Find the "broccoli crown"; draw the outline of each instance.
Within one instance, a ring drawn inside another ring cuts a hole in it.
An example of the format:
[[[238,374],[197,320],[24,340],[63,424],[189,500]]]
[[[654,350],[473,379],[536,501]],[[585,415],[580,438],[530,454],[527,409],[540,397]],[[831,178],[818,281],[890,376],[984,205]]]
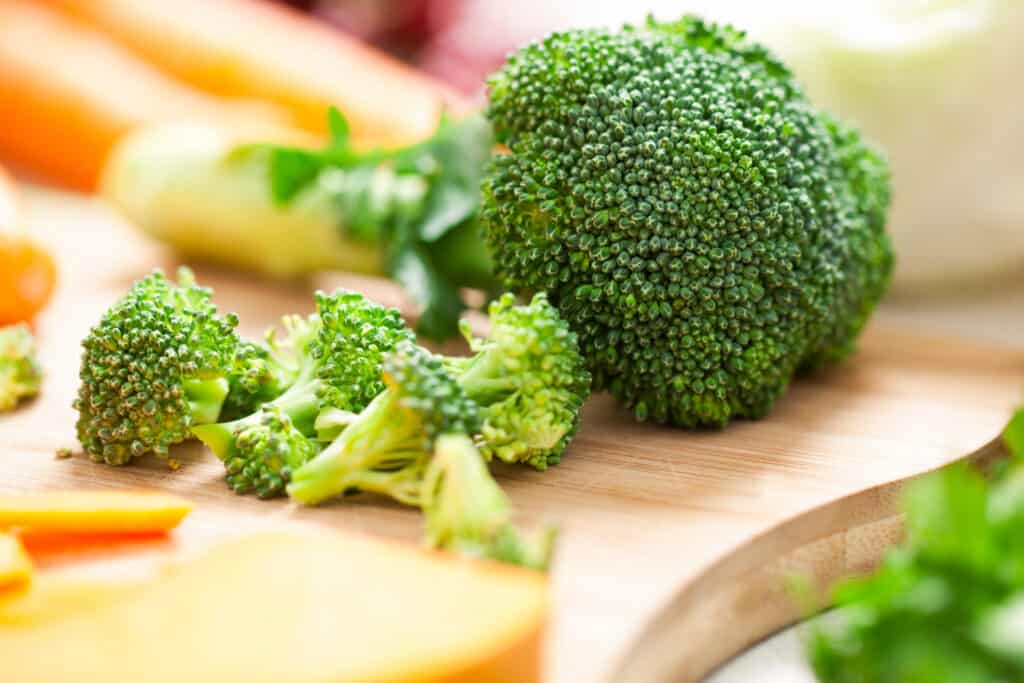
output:
[[[385,388],[381,373],[384,355],[404,342],[414,342],[415,334],[405,326],[400,314],[396,309],[386,308],[355,292],[339,290],[332,294],[316,292],[317,316],[320,324],[318,333],[310,345],[310,355],[317,365],[316,375],[319,380],[318,394],[322,405],[354,411],[360,411]]]
[[[304,435],[295,428],[290,418],[277,406],[270,405],[260,411],[257,420],[246,425],[236,433],[236,452],[225,461],[228,485],[237,493],[244,494],[253,491],[261,498],[271,498],[283,494],[292,472],[310,460],[319,450],[318,444]]]
[[[550,528],[543,529],[536,538],[526,539],[512,523],[510,506],[507,497],[492,477],[481,455],[470,438],[463,434],[446,434],[436,441],[434,454],[422,479],[421,502],[425,516],[427,541],[430,546],[464,554],[544,570],[549,565],[556,532]]]
[[[451,359],[460,384],[470,398],[480,405],[483,419],[481,430],[481,452],[488,460],[494,457],[506,462],[522,462],[541,470],[559,462],[564,449],[578,430],[581,409],[590,391],[591,377],[579,352],[577,338],[543,293],[538,293],[528,305],[516,306],[513,294],[506,294],[492,303],[489,310],[491,330],[486,340],[472,340],[467,327],[463,331],[476,355],[468,359]]]
[[[467,396],[439,358],[410,341],[404,341],[386,355],[381,375],[386,389],[347,424],[339,436],[315,458],[294,472],[287,490],[290,497],[307,504],[314,504],[352,489],[382,493],[408,504],[418,504],[422,474],[436,437],[446,433],[475,433],[479,427],[478,407]]]
[[[887,163],[852,130],[814,109],[786,67],[741,32],[687,17],[672,23],[653,22],[613,32],[588,30],[559,33],[519,50],[489,81],[489,116],[498,139],[511,151],[495,157],[484,179],[482,220],[499,275],[512,290],[545,291],[576,332],[598,389],[608,389],[642,418],[688,426],[721,426],[734,417],[760,417],[768,411],[798,369],[845,356],[888,284],[894,259],[884,230],[889,194]]]
[[[415,335],[405,327],[398,312],[381,306],[354,292],[339,290],[332,294],[316,292],[316,312],[307,318],[289,317],[283,322],[289,338],[283,344],[294,357],[282,362],[289,370],[291,384],[267,405],[277,406],[290,420],[294,428],[307,437],[316,436],[316,420],[319,413],[328,409],[359,411],[385,388],[380,372],[384,355],[402,341],[411,341]],[[218,457],[227,462],[237,455],[237,435],[247,427],[263,420],[259,405],[253,405],[254,412],[226,422],[198,425],[192,430]],[[258,380],[262,371],[258,369],[254,378]]]
[[[23,324],[0,327],[0,412],[13,410],[19,402],[38,393],[42,380],[42,370],[37,360],[35,340],[28,326]]]
[[[74,406],[78,411],[77,432],[83,447],[93,460],[119,466],[150,452],[166,458],[169,446],[189,438],[191,425],[216,421],[228,390],[228,379],[239,342],[235,329],[238,321],[234,313],[221,317],[210,300],[210,291],[197,285],[191,272],[182,268],[176,285],[158,271],[136,282],[127,294],[110,308],[82,342],[81,382]]]

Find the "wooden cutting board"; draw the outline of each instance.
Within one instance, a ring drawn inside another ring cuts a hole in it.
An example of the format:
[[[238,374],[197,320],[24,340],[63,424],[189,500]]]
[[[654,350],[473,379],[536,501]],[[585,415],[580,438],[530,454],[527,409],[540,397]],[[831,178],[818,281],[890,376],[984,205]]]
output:
[[[562,464],[544,473],[516,468],[499,468],[498,475],[527,524],[548,520],[560,522],[563,532],[554,574],[555,613],[548,651],[548,680],[556,683],[694,681],[746,646],[799,616],[784,588],[784,579],[795,572],[823,581],[871,567],[899,532],[897,497],[905,480],[962,457],[998,457],[995,439],[1024,388],[1024,353],[872,328],[855,359],[828,372],[799,380],[768,420],[737,424],[721,432],[691,432],[634,423],[603,395],[592,398],[580,433]],[[366,495],[309,510],[284,501],[265,502],[234,495],[224,486],[222,464],[197,444],[182,445],[175,454],[184,466],[176,473],[153,461],[118,469],[92,464],[77,450],[70,406],[77,382],[78,341],[103,310],[136,279],[158,265],[172,272],[176,264],[168,252],[134,233],[93,200],[41,191],[31,193],[33,231],[56,251],[63,274],[57,297],[39,323],[43,360],[49,375],[42,398],[14,414],[0,417],[0,491],[71,487],[155,487],[186,495],[198,508],[171,541],[145,550],[159,555],[269,521],[298,520],[415,541],[421,533],[418,513]],[[214,287],[221,309],[239,312],[245,333],[257,334],[284,313],[310,310],[309,285],[277,285],[211,269],[197,269],[199,280]],[[316,283],[323,287],[346,283],[390,303],[401,302],[392,286],[374,280],[337,278]],[[62,446],[76,447],[73,459],[56,460],[53,451]],[[65,567],[82,557],[52,559]]]

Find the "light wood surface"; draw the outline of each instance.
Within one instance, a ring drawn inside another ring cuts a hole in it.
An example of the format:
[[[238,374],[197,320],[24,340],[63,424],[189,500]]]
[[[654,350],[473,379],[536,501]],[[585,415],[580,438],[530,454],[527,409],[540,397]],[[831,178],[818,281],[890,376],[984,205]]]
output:
[[[799,380],[769,419],[716,432],[689,432],[634,423],[603,396],[594,397],[586,409],[583,428],[562,464],[544,473],[502,467],[497,474],[527,523],[559,521],[563,531],[554,573],[555,612],[548,652],[549,682],[696,680],[726,658],[797,616],[780,580],[794,570],[821,579],[870,567],[899,530],[895,502],[903,480],[969,454],[994,455],[984,447],[997,436],[1024,383],[1024,352],[918,336],[876,326],[865,337],[859,355],[829,372]],[[174,454],[184,465],[177,473],[152,460],[121,469],[92,464],[78,453],[68,461],[53,458],[56,447],[76,446],[71,405],[77,381],[78,341],[110,302],[153,266],[176,267],[168,252],[133,233],[93,201],[37,191],[31,195],[33,231],[56,250],[63,273],[57,297],[38,325],[48,377],[43,397],[13,415],[0,417],[0,492],[63,487],[156,487],[189,496],[198,507],[171,543],[146,549],[160,554],[268,521],[302,521],[364,531],[414,542],[422,531],[417,513],[366,495],[308,510],[284,501],[265,502],[232,494],[224,485],[221,463],[197,444],[184,445]],[[211,269],[197,268],[199,279],[214,287],[220,308],[239,312],[245,332],[256,334],[284,313],[310,309],[309,285],[273,285]],[[395,290],[375,282],[332,277],[316,284],[354,283],[393,303]]]

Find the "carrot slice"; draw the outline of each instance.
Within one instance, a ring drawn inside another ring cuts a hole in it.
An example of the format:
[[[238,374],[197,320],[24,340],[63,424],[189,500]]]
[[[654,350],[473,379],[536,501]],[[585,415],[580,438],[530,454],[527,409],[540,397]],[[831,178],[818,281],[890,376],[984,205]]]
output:
[[[103,164],[112,145],[125,132],[145,122],[185,117],[278,120],[267,104],[233,103],[198,92],[160,72],[105,36],[70,19],[67,15],[38,3],[16,0],[3,0],[0,9],[0,157],[56,183],[83,190],[94,189]]]
[[[19,528],[29,535],[40,534],[140,534],[166,532],[176,527],[191,509],[190,504],[182,498],[161,492],[152,491],[55,491],[0,495],[0,528]]]
[[[155,65],[204,90],[222,95],[255,97],[282,105],[294,116],[294,123],[313,133],[325,133],[329,105],[337,106],[348,119],[355,144],[391,146],[415,142],[433,133],[442,106],[457,114],[468,109],[468,101],[446,85],[356,40],[289,9],[251,0],[177,0],[173,2],[140,2],[136,0],[50,0],[55,4],[107,33]]]
[[[0,592],[5,592],[26,585],[31,579],[33,568],[31,559],[17,538],[12,535],[0,533]]]
[[[20,196],[13,182],[4,170],[0,168],[0,326],[31,320],[50,298],[56,282],[56,266],[49,252],[23,234],[24,218]],[[0,107],[0,117],[4,108]]]

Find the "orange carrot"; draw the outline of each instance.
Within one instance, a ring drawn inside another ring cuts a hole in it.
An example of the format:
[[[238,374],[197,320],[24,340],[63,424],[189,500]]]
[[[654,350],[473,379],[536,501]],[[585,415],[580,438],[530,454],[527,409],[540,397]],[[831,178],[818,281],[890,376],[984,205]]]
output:
[[[468,109],[467,101],[447,86],[354,39],[288,9],[252,0],[177,0],[173,2],[141,2],[137,0],[49,0],[78,17],[106,32],[157,66],[202,89],[222,95],[255,97],[280,104],[294,116],[294,123],[315,134],[325,132],[327,107],[335,105],[347,116],[355,144],[392,146],[418,141],[433,132],[442,106],[457,114]]]
[[[8,175],[0,168],[0,326],[31,320],[49,299],[55,284],[56,268],[53,259],[48,252],[23,234],[24,220],[20,198],[16,188]]]
[[[28,536],[50,534],[93,535],[142,534],[166,532],[176,527],[190,510],[190,504],[179,497],[156,491],[133,491],[97,490],[93,491],[58,491],[0,495],[0,528],[18,528]]]
[[[79,24],[54,9],[22,0],[5,0],[0,3],[0,157],[52,181],[77,189],[92,190],[110,148],[124,132],[149,121],[192,116],[207,118],[272,118],[268,104],[229,103],[189,88],[160,72],[100,33]]]
[[[0,593],[23,586],[30,581],[33,569],[31,560],[17,538],[9,534],[0,533]]]

